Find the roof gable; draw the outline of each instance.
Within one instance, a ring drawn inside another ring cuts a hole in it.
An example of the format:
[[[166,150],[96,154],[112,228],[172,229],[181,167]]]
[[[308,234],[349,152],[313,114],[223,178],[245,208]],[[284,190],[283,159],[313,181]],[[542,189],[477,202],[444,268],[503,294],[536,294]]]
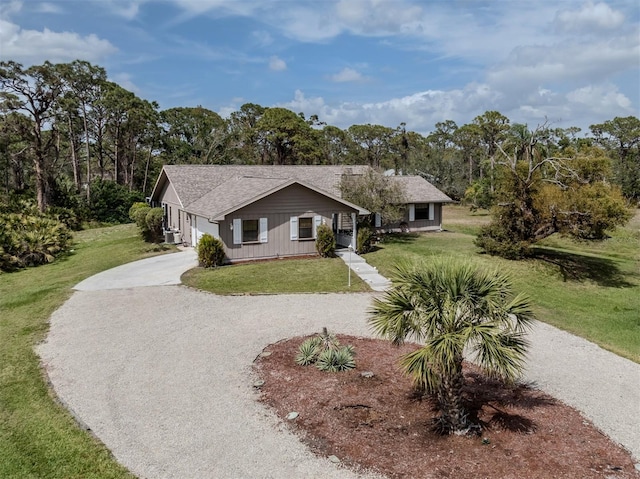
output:
[[[341,198],[340,182],[343,175],[364,175],[371,167],[364,165],[339,166],[303,165],[165,165],[155,185],[151,198],[157,201],[167,181],[172,186],[183,208],[187,211],[213,219],[218,218],[258,200],[293,183],[297,183],[333,199],[364,214],[368,211]],[[420,176],[393,176],[393,180],[401,183],[405,189],[408,203],[451,202],[450,198]]]

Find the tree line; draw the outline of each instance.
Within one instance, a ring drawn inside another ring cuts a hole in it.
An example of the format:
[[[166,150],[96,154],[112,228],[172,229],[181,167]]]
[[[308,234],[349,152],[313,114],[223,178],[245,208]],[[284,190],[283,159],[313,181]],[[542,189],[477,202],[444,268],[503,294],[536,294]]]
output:
[[[407,130],[405,122],[394,128],[363,123],[343,129],[324,123],[317,115],[308,116],[283,108],[247,103],[225,118],[202,106],[161,109],[156,102],[146,100],[108,79],[104,68],[79,59],[70,63],[56,64],[48,62],[26,68],[13,61],[0,62],[0,209],[24,199],[33,201],[40,211],[63,207],[86,219],[102,221],[128,221],[128,206],[148,195],[163,164],[346,164],[366,164],[376,168],[423,176],[455,200],[465,200],[474,207],[516,204],[511,197],[516,194],[519,206],[510,215],[538,216],[541,198],[554,196],[547,186],[554,185],[562,192],[584,190],[577,187],[587,184],[605,184],[615,187],[627,200],[640,201],[640,120],[636,117],[618,117],[590,127],[590,136],[581,135],[580,128],[555,128],[547,123],[534,127],[512,122],[498,111],[487,111],[461,127],[449,119],[435,124],[434,130],[426,135]],[[568,216],[573,227],[584,212],[578,206],[585,198],[565,207],[577,208],[572,216],[558,211],[543,224],[533,221],[518,227],[520,236],[537,237],[561,229]],[[581,233],[584,237],[599,236],[591,230]],[[592,203],[600,197],[591,190]],[[513,229],[498,234],[511,236]]]

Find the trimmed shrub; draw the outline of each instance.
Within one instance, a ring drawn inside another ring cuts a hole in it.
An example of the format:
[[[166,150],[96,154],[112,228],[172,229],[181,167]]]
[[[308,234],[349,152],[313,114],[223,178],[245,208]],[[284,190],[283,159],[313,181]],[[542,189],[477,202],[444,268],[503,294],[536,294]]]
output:
[[[318,226],[316,233],[316,249],[318,253],[321,257],[331,257],[335,256],[336,243],[334,234],[331,228],[328,225],[322,224]]]
[[[141,202],[135,202],[130,208],[128,213],[130,219],[134,221],[138,227],[142,230],[146,228],[146,221],[145,219],[148,212],[151,208],[147,203]]]
[[[148,239],[146,240],[155,243],[159,243],[162,237],[162,229],[164,214],[163,208],[150,208],[145,217],[146,233]]]
[[[146,242],[159,243],[162,236],[162,225],[164,216],[164,212],[162,208],[151,208],[148,204],[141,202],[135,202],[129,209],[129,218],[133,220],[140,229],[141,235]]]
[[[205,232],[205,234],[200,239],[197,246],[199,265],[206,268],[215,268],[223,265],[226,257],[222,241]]]
[[[365,227],[358,229],[357,238],[357,252],[360,254],[369,253],[372,249],[373,233],[371,229]]]

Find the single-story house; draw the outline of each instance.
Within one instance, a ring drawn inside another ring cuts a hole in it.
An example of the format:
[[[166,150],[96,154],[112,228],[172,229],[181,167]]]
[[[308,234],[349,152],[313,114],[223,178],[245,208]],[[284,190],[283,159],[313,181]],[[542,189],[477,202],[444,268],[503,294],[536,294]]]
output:
[[[163,207],[165,229],[174,233],[176,242],[196,247],[201,235],[208,233],[222,240],[229,261],[238,261],[315,254],[316,229],[322,223],[332,227],[339,245],[356,247],[358,217],[373,213],[342,198],[339,186],[343,174],[362,175],[368,166],[309,166],[205,165],[165,165],[162,170],[150,198],[151,205]],[[411,231],[441,230],[442,203],[452,201],[421,177],[400,176],[392,178],[403,183],[409,200],[405,221]]]

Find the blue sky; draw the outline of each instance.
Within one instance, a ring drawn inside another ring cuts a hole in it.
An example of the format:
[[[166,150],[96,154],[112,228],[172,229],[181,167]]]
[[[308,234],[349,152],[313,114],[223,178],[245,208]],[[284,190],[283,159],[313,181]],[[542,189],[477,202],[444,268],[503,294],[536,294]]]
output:
[[[374,123],[395,127],[405,121],[408,129],[428,134],[438,121],[453,120],[462,125],[488,110],[498,110],[513,121],[535,126],[546,121],[557,127],[579,126],[587,131],[589,125],[619,116],[640,115],[640,3],[634,0],[584,1],[457,0],[425,1],[399,0],[63,0],[44,2],[3,0],[0,4],[0,58],[28,65],[45,62],[68,62],[78,58],[106,67],[110,78],[145,99],[157,101],[161,108],[202,105],[225,116],[247,102],[268,106],[283,106],[346,129],[351,124]]]

